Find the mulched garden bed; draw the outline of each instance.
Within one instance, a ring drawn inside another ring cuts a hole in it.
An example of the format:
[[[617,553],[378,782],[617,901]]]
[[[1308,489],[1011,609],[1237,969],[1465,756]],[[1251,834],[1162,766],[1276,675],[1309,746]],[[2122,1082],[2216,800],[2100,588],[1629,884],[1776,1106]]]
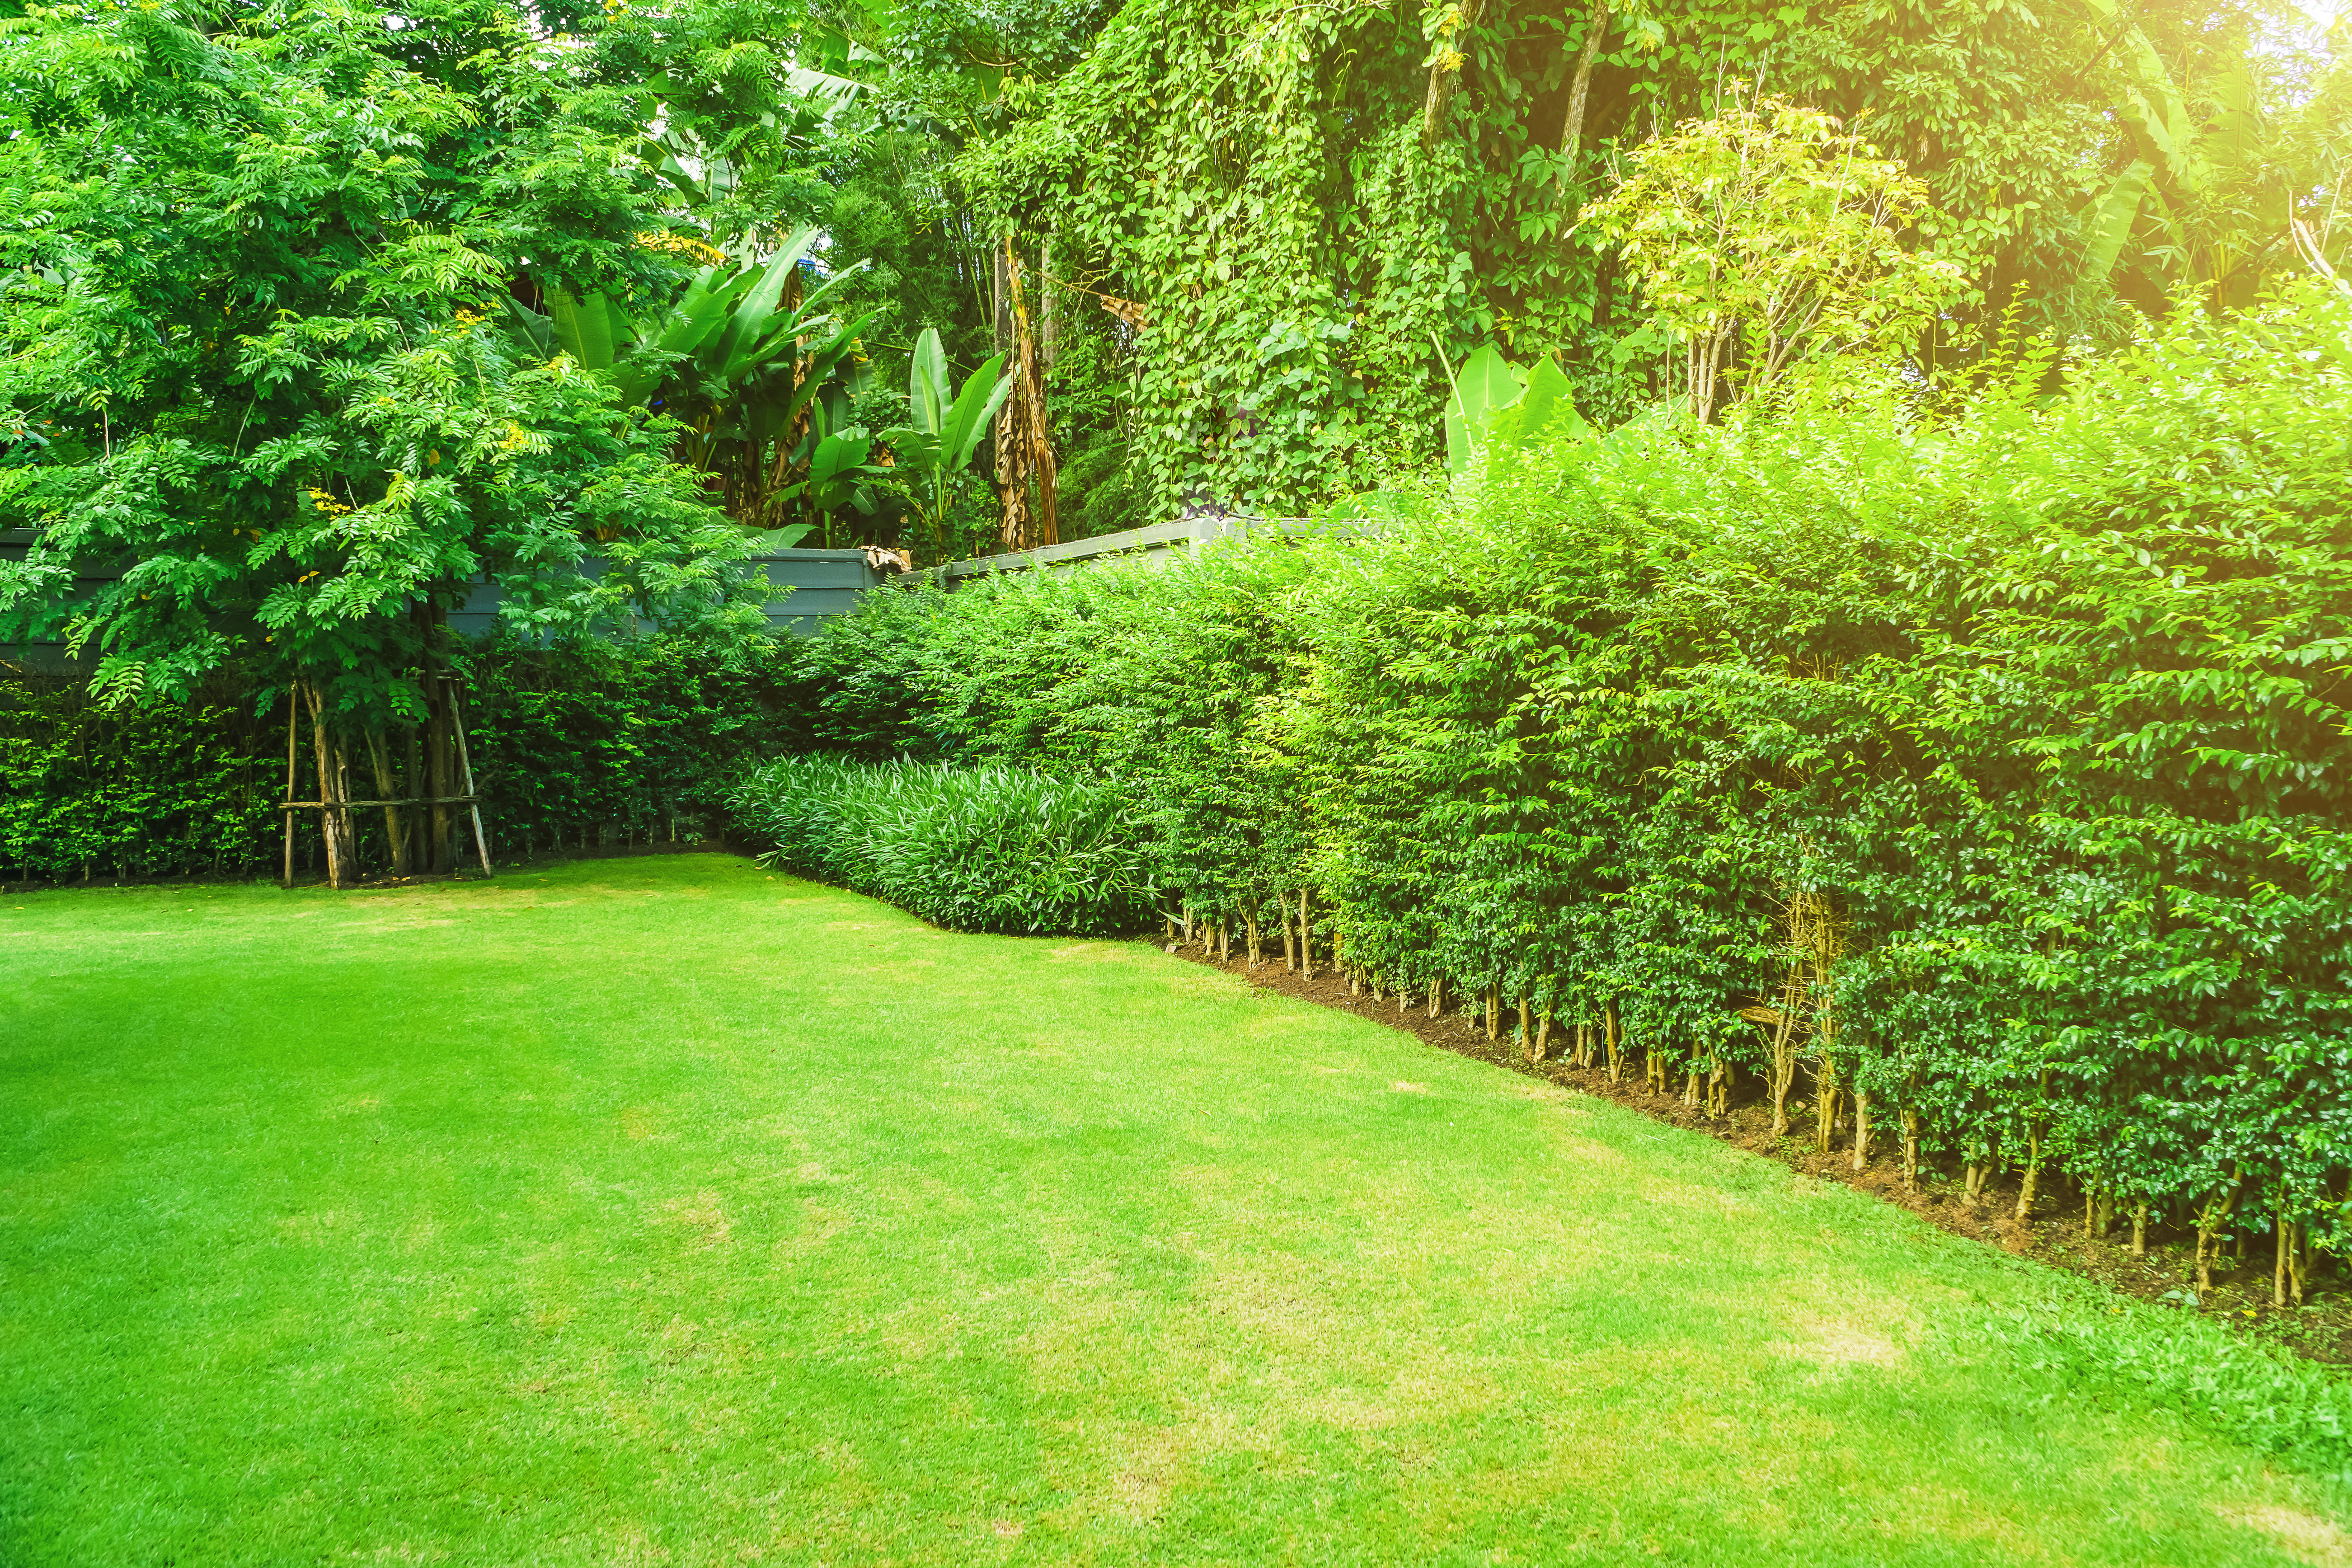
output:
[[[1623,1081],[1611,1082],[1605,1069],[1571,1069],[1557,1058],[1531,1066],[1507,1027],[1497,1041],[1486,1038],[1482,1019],[1466,1011],[1448,1011],[1434,1020],[1418,1002],[1399,1014],[1396,999],[1349,994],[1342,977],[1326,968],[1311,980],[1285,968],[1278,953],[1252,970],[1238,952],[1223,963],[1201,944],[1168,948],[1189,961],[1244,975],[1255,985],[1355,1015],[1413,1035],[1430,1046],[1612,1100],[1658,1120],[1734,1144],[1820,1180],[1839,1182],[1907,1210],[1948,1232],[2089,1278],[2142,1300],[2177,1306],[2193,1295],[2193,1234],[2150,1220],[2146,1258],[2131,1257],[2127,1220],[2110,1237],[2084,1237],[2080,1194],[2045,1189],[2024,1222],[2015,1216],[2019,1183],[2011,1176],[1969,1202],[1957,1176],[1925,1174],[1918,1193],[1902,1189],[1896,1140],[1883,1134],[1868,1163],[1855,1171],[1847,1147],[1818,1153],[1804,1116],[1806,1137],[1772,1136],[1769,1103],[1754,1074],[1740,1074],[1727,1115],[1717,1117],[1684,1103],[1679,1093],[1653,1094],[1629,1062]],[[2300,1309],[2271,1307],[2273,1261],[2269,1246],[2257,1239],[2243,1260],[2225,1257],[2200,1307],[2246,1331],[2322,1363],[2352,1365],[2352,1280],[2324,1262]],[[1550,1045],[1556,1054],[1565,1044],[1556,1032]]]

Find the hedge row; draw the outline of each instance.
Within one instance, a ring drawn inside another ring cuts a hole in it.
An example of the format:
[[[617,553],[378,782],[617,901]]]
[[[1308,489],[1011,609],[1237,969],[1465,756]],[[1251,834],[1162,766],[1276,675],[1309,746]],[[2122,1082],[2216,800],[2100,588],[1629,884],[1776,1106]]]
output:
[[[509,858],[563,847],[697,838],[724,826],[724,795],[746,758],[799,748],[807,738],[791,658],[763,647],[726,650],[677,639],[551,652],[476,645],[457,661],[467,681],[466,727],[494,855]],[[180,875],[274,875],[281,863],[286,710],[255,713],[231,683],[189,707],[106,709],[78,682],[0,665],[0,881],[47,882]],[[356,813],[363,864],[379,868],[388,860],[380,814]],[[297,868],[316,869],[320,847],[315,816],[298,817]]]
[[[2315,292],[2225,324],[2188,313],[2158,342],[2080,371],[2052,398],[2039,363],[1955,397],[1899,382],[1817,389],[1729,428],[1649,421],[1540,454],[1496,454],[1479,480],[1400,517],[1371,540],[1226,549],[1188,564],[1092,570],[881,597],[803,654],[820,746],[1095,771],[1126,780],[1163,896],[1241,941],[1305,925],[1318,954],[1383,996],[1478,1006],[1527,1042],[1722,1103],[1738,1072],[1858,1160],[1872,1143],[1977,1184],[2018,1172],[2023,1205],[2062,1172],[2096,1222],[2147,1216],[2275,1242],[2285,1292],[2316,1248],[2352,1244],[2352,301]]]

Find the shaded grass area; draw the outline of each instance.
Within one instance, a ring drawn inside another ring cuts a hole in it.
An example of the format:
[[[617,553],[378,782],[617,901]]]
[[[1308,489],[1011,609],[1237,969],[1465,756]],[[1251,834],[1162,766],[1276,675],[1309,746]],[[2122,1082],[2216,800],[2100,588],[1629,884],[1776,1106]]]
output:
[[[949,935],[885,906],[712,856],[583,863],[476,884],[356,894],[215,887],[14,895],[0,910],[0,1561],[16,1563],[436,1561],[513,1563],[1482,1563],[2293,1564],[2342,1557],[2333,1495],[2165,1415],[2043,1392],[1970,1325],[2041,1295],[2036,1274],[1870,1202],[1612,1105],[1516,1078],[1131,943]]]

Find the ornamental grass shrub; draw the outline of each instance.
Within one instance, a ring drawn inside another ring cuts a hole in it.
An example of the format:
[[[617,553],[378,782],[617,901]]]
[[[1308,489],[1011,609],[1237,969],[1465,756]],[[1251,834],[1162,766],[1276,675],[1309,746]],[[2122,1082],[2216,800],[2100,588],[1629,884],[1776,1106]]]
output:
[[[1137,930],[1156,918],[1148,849],[1136,834],[1123,792],[1104,780],[1061,777],[1003,763],[963,766],[898,760],[873,763],[841,755],[804,755],[778,760],[750,770],[733,789],[729,805],[740,828],[772,843],[761,862],[816,877],[895,903],[939,925],[960,931],[1111,935]]]
[[[1160,897],[1242,942],[1299,943],[1399,1005],[1471,1004],[1524,1044],[1724,1109],[1735,1089],[1767,1099],[1783,1131],[1856,1160],[1892,1153],[1907,1181],[2011,1182],[2021,1215],[2060,1189],[2093,1228],[2170,1222],[2196,1238],[2200,1278],[2225,1244],[2254,1247],[2293,1299],[2315,1255],[2352,1248],[2352,300],[2314,288],[2228,319],[2189,310],[2136,349],[2068,370],[2057,395],[2033,355],[1958,388],[1850,378],[1706,427],[1660,416],[1534,453],[1498,452],[1452,493],[1408,507],[1374,534],[1237,545],[1171,565],[1138,563],[883,597],[804,652],[818,743],[1113,775],[1129,788]]]

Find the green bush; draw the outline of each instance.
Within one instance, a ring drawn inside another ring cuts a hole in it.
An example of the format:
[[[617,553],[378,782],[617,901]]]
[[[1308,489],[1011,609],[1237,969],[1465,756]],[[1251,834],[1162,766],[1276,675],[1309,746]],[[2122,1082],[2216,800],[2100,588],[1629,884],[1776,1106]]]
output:
[[[816,877],[894,902],[937,924],[957,931],[1114,934],[1136,930],[1157,919],[1147,850],[1139,843],[1124,793],[1105,781],[1059,777],[1004,765],[961,767],[901,760],[875,763],[835,754],[781,759],[748,772],[731,793],[730,805],[739,826],[774,844],[763,862]]]
[[[265,867],[278,853],[285,749],[285,719],[252,715],[237,701],[234,689],[216,688],[192,703],[111,709],[90,696],[84,682],[0,664],[0,883],[191,873],[245,875]]]
[[[508,858],[578,847],[697,838],[725,829],[725,793],[745,757],[800,748],[809,742],[796,645],[718,648],[690,637],[650,637],[625,644],[527,650],[484,641],[461,649],[466,733],[494,855]],[[91,698],[85,682],[0,666],[0,882],[193,875],[275,875],[281,862],[287,739],[284,704],[257,715],[232,673],[198,702],[111,708]],[[381,812],[355,813],[362,864],[373,873],[389,861]],[[316,869],[319,846],[316,814],[296,814],[297,870]],[[310,733],[300,733],[301,790],[310,787]],[[372,797],[370,781],[360,779],[354,795]]]
[[[1653,417],[1546,452],[1500,453],[1448,496],[1405,509],[1373,536],[1231,545],[1167,565],[1139,563],[883,596],[806,651],[818,744],[1106,773],[1131,788],[1161,897],[1211,921],[1295,929],[1303,896],[1315,943],[1376,989],[1479,1002],[1700,1102],[1750,1073],[1812,1102],[1806,1136],[1843,1151],[1863,1135],[1917,1164],[2070,1184],[2095,1216],[2136,1212],[2291,1253],[2352,1250],[2352,301],[2312,289],[2242,317],[2181,312],[2158,338],[2074,371],[2054,398],[2036,361],[1958,396],[1897,379],[1818,386],[1723,426]]]

